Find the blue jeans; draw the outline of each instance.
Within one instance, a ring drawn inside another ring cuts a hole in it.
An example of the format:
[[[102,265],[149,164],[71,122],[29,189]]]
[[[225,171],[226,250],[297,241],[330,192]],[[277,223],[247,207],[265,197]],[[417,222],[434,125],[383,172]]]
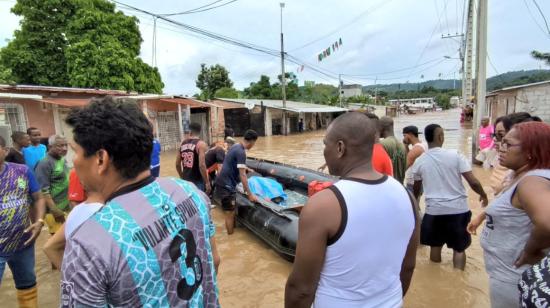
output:
[[[0,283],[1,283],[6,263],[7,263],[12,272],[16,289],[28,289],[36,285],[35,264],[35,255],[34,244],[6,256],[0,256]]]

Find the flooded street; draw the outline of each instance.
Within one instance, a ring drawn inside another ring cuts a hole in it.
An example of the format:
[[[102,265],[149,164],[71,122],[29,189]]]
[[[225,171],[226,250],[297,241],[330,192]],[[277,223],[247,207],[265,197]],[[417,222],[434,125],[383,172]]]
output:
[[[292,265],[283,259],[253,234],[242,228],[237,228],[231,237],[226,234],[221,210],[217,208],[211,211],[217,228],[216,239],[222,260],[218,277],[221,307],[282,307],[284,299],[284,286]],[[471,247],[467,250],[468,258],[465,272],[452,269],[452,252],[444,248],[443,260],[441,264],[430,263],[428,259],[429,250],[425,247],[420,247],[417,259],[417,265],[409,292],[405,300],[405,307],[489,307],[487,276],[484,269],[482,252],[478,237],[474,235]],[[287,137],[277,136],[260,138],[248,156],[283,162],[288,164],[315,169],[324,163],[322,139],[325,131],[316,131]],[[469,157],[470,147],[471,129],[461,127],[459,122],[460,116],[458,109],[451,111],[396,117],[395,135],[401,140],[401,131],[404,126],[417,125],[421,131],[429,123],[439,123],[445,130],[445,147],[459,150]],[[37,269],[40,307],[57,307],[59,299],[59,272],[52,272],[49,264],[41,249],[48,235],[44,230],[37,244]],[[0,290],[0,307],[16,307],[16,297],[11,273],[7,269]],[[174,166],[175,152],[163,153],[161,172],[161,176],[176,176]],[[480,168],[475,168],[474,172],[489,193],[488,181],[489,172]],[[479,203],[475,194],[469,191],[469,204],[475,215],[479,210]]]

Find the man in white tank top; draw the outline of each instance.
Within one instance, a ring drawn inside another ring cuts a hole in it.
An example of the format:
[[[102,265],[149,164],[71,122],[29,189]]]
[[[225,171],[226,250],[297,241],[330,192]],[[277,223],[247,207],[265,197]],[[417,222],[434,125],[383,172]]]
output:
[[[401,307],[415,267],[416,251],[419,240],[419,227],[414,199],[401,184],[394,179],[373,170],[371,160],[376,128],[374,122],[361,113],[351,112],[342,115],[332,122],[326,133],[324,155],[330,173],[342,178],[330,188],[317,193],[310,198],[300,215],[299,236],[293,270],[288,279],[285,292],[285,307],[299,308],[312,306],[317,308],[332,307]]]

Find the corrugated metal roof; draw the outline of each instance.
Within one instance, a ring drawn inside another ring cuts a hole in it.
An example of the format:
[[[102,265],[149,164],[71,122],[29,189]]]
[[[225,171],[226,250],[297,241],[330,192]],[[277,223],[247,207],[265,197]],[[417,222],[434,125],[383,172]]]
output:
[[[339,107],[308,103],[292,101],[286,101],[286,108],[283,108],[283,104],[282,100],[256,99],[231,99],[220,98],[216,99],[219,100],[237,103],[246,106],[258,106],[262,105],[271,108],[290,111],[292,112],[315,113],[322,113],[345,112],[349,109]]]
[[[159,101],[163,102],[174,103],[182,105],[189,105],[193,108],[209,108],[209,106],[205,104],[203,104],[198,101],[190,99],[184,98],[173,98],[171,99],[159,99]]]
[[[508,87],[496,90],[489,93],[487,94],[497,93],[497,92],[513,90],[523,88],[542,85],[549,83],[550,83],[550,80],[545,80],[547,81],[544,81],[533,83],[526,84]]]
[[[136,92],[131,92],[129,93],[125,91],[85,88],[60,87],[48,86],[26,85],[12,85],[0,84],[0,91],[43,91],[56,92],[79,93],[89,94],[106,95],[126,95],[139,94]]]
[[[238,103],[221,100],[219,100],[215,99],[217,100],[212,100],[209,102],[218,107],[221,107],[225,109],[232,109],[241,108],[245,107],[242,104]]]

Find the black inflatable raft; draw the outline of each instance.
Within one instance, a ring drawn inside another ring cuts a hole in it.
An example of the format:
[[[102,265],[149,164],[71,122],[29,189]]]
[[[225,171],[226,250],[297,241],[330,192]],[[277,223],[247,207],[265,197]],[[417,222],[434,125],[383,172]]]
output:
[[[298,238],[298,228],[299,214],[301,206],[294,206],[282,207],[274,202],[263,200],[254,204],[247,199],[246,195],[237,192],[236,202],[237,206],[237,222],[243,225],[263,240],[277,252],[286,259],[290,261],[294,259],[297,240]],[[336,181],[336,179],[326,174],[308,169],[300,168],[271,161],[252,158],[247,158],[247,166],[264,177],[269,177],[273,178],[283,185],[284,189],[307,197],[308,185],[311,181]]]

